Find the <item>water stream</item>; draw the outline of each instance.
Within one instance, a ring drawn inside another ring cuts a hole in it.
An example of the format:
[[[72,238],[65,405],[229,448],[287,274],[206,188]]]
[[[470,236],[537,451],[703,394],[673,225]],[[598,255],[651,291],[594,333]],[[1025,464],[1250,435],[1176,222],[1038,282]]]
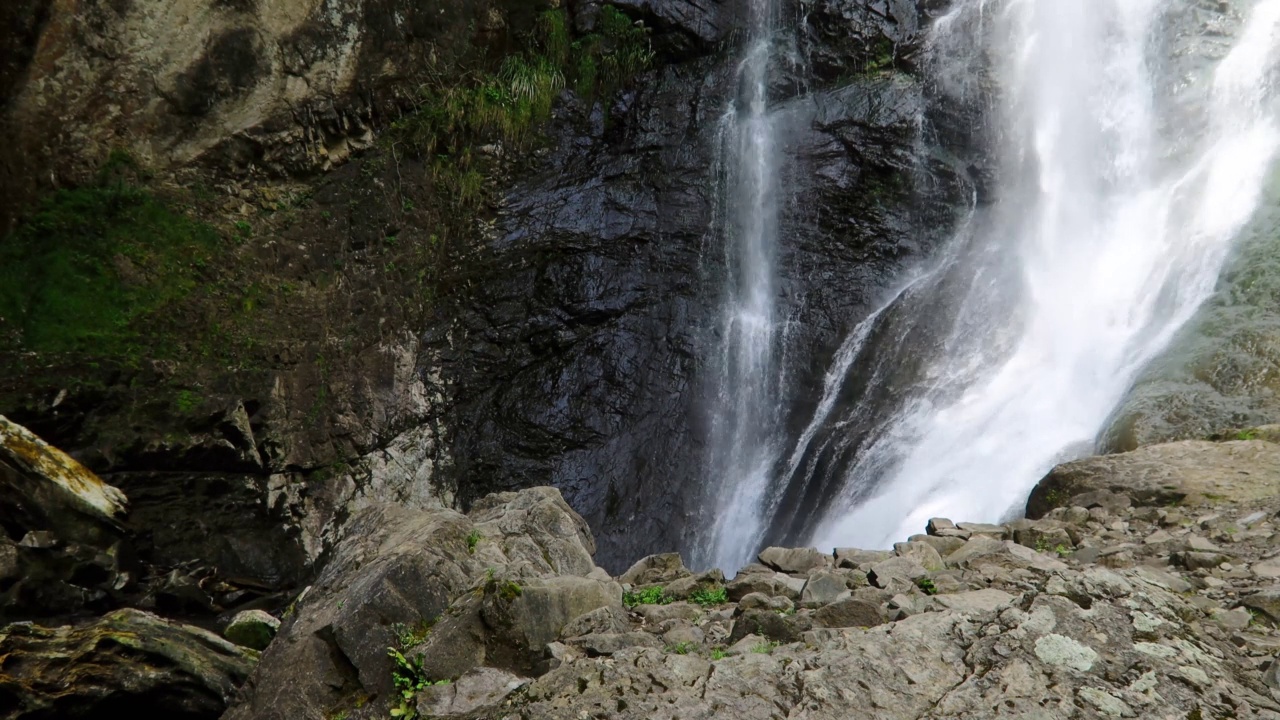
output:
[[[784,438],[777,421],[785,400],[778,373],[773,260],[778,228],[777,152],[767,102],[767,65],[773,28],[767,0],[754,0],[753,43],[740,69],[741,89],[724,123],[727,213],[725,246],[734,272],[725,312],[720,413],[710,466],[724,469],[716,487],[720,504],[706,559],[734,568],[760,544],[767,528],[787,525],[782,536],[827,548],[838,545],[881,547],[919,531],[930,516],[993,521],[1017,512],[1035,482],[1057,462],[1092,452],[1094,439],[1136,376],[1211,293],[1238,231],[1254,210],[1280,141],[1273,88],[1280,28],[1280,0],[1242,1],[1229,39],[1198,68],[1179,66],[1168,30],[1171,13],[1192,12],[1182,4],[1150,0],[961,0],[931,29],[929,73],[944,92],[990,94],[997,179],[996,203],[977,209],[946,250],[850,332],[830,364],[814,414],[799,436]]]
[[[1280,1],[1255,2],[1228,55],[1197,77],[1172,78],[1166,70],[1160,13],[1186,11],[1155,0],[1098,0],[1063,2],[971,0],[960,4],[935,27],[935,48],[964,48],[967,42],[986,41],[999,98],[1000,201],[980,219],[969,253],[946,270],[952,288],[965,288],[946,299],[955,310],[951,333],[938,344],[917,385],[898,399],[890,422],[862,443],[841,473],[840,490],[810,537],[815,544],[881,547],[920,530],[933,515],[992,521],[1017,512],[1033,485],[1057,462],[1092,451],[1095,437],[1143,365],[1153,358],[1210,294],[1236,234],[1253,212],[1279,140],[1271,89]],[[922,312],[908,303],[896,312]]]

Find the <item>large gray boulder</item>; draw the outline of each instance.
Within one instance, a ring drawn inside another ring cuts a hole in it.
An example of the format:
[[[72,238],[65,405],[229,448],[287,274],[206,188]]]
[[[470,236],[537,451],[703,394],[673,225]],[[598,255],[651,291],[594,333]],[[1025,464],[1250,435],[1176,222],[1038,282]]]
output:
[[[553,488],[538,488],[516,493],[501,493],[478,502],[469,517],[451,510],[416,511],[390,505],[371,506],[351,520],[343,540],[263,656],[263,661],[243,689],[240,701],[224,716],[229,720],[281,720],[303,717],[326,717],[352,708],[357,697],[370,698],[384,708],[393,691],[393,662],[387,649],[418,641],[459,595],[496,621],[506,622],[529,650],[554,640],[560,628],[548,629],[602,605],[621,604],[618,586],[582,577],[596,569],[590,558],[594,547],[585,525]],[[495,610],[495,603],[509,603],[505,613]],[[554,618],[539,626],[534,618]]]

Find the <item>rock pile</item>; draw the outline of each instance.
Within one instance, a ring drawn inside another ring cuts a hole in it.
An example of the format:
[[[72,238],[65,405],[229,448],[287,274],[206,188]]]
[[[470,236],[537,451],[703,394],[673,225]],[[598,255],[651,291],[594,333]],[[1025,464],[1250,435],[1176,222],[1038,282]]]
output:
[[[373,508],[353,522],[354,533],[286,624],[228,718],[342,717],[521,718],[950,718],[1007,717],[1280,718],[1280,667],[1272,660],[1280,647],[1280,548],[1276,544],[1279,498],[1260,492],[1271,476],[1263,470],[1224,485],[1228,495],[1181,492],[1200,475],[1163,474],[1164,493],[1117,493],[1125,476],[1150,458],[1093,458],[1108,465],[1111,490],[1082,484],[1074,495],[1052,474],[1039,487],[1040,516],[999,525],[932,520],[925,530],[888,550],[769,548],[729,580],[718,570],[694,572],[675,554],[650,555],[614,579],[590,562],[592,543],[583,523],[551,489],[493,495],[469,515]],[[1271,449],[1225,444],[1213,452],[1257,454]],[[1072,477],[1090,474],[1077,463]]]

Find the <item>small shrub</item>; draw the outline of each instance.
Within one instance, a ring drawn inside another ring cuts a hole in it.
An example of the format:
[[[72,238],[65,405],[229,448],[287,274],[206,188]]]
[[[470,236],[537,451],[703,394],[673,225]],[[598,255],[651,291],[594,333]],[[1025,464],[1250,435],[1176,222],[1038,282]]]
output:
[[[720,660],[728,656],[726,652],[723,648],[716,647],[712,649],[710,655],[711,659],[714,661]]]
[[[659,586],[655,586],[636,592],[630,592],[624,593],[623,602],[626,607],[635,607],[639,605],[652,604],[664,605],[673,602],[673,598],[667,595],[663,587]]]
[[[468,535],[466,539],[468,550],[470,554],[474,554],[479,542],[483,537],[479,531],[473,529]]]
[[[667,651],[676,654],[685,655],[691,652],[695,647],[693,643],[689,642],[681,642],[667,648]]]
[[[701,606],[708,606],[728,603],[727,592],[724,587],[716,587],[714,588],[701,588],[693,592],[690,596],[690,601]]]
[[[413,702],[414,696],[428,686],[449,684],[449,679],[433,680],[427,677],[423,667],[424,657],[420,654],[410,659],[394,648],[388,648],[388,656],[393,660],[392,677],[394,686],[399,694],[398,700],[394,700],[390,713],[391,717],[406,720],[413,720],[419,716]]]
[[[937,590],[936,586],[932,580],[926,577],[922,577],[916,581],[916,584],[919,589],[927,595],[931,596],[936,594]]]
[[[764,654],[770,654],[774,648],[778,647],[780,643],[776,641],[770,641],[766,642],[760,643],[751,648],[751,653]]]
[[[1257,438],[1259,433],[1255,427],[1237,432],[1233,439],[1242,441],[1253,440]]]

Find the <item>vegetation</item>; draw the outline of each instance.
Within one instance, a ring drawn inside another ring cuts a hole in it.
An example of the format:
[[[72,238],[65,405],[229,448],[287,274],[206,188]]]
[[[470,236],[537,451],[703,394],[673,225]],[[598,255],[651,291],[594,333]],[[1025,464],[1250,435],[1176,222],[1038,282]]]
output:
[[[0,334],[25,349],[42,353],[91,353],[99,357],[125,358],[135,363],[155,353],[153,326],[173,304],[199,287],[206,266],[220,245],[218,232],[173,210],[149,192],[111,175],[105,169],[100,184],[57,192],[48,197],[27,222],[0,242]]]
[[[439,620],[439,616],[434,619],[423,619],[411,626],[401,623],[392,624],[392,629],[395,634],[400,647],[405,649],[413,647],[425,641],[435,624]]]
[[[695,649],[695,645],[690,642],[681,642],[667,648],[667,651],[675,654],[684,655],[688,654]]]
[[[424,658],[420,653],[411,659],[407,658],[399,651],[394,648],[388,648],[388,655],[393,661],[392,677],[394,686],[399,694],[399,698],[394,698],[390,713],[391,717],[406,720],[413,720],[419,716],[414,705],[414,695],[429,686],[449,684],[449,679],[435,680],[428,678],[423,668]]]
[[[777,641],[769,641],[767,642],[759,643],[751,648],[751,653],[764,654],[770,654],[772,650],[781,644]]]
[[[1256,428],[1251,428],[1240,431],[1234,435],[1234,440],[1244,441],[1257,439],[1259,433]]]
[[[466,76],[460,82],[423,86],[415,110],[393,124],[392,147],[404,147],[429,163],[429,176],[437,191],[451,197],[458,207],[470,207],[485,197],[484,176],[480,171],[478,146],[496,140],[510,146],[525,147],[535,141],[537,129],[550,119],[554,101],[566,87],[588,98],[610,95],[650,66],[654,57],[646,30],[634,24],[624,13],[608,5],[602,7],[598,33],[572,39],[565,10],[548,10],[540,14],[524,51],[505,57],[496,68]]]
[[[727,591],[724,587],[719,586],[712,588],[701,588],[693,592],[690,596],[690,601],[701,606],[708,606],[728,603]]]
[[[631,608],[639,605],[654,604],[663,605],[672,603],[674,599],[665,593],[664,587],[659,586],[654,586],[639,591],[627,592],[623,594],[623,602],[626,607]]]
[[[724,648],[717,647],[711,650],[710,656],[713,661],[717,661],[727,657],[727,653]]]
[[[925,576],[916,580],[916,584],[919,589],[927,595],[931,596],[937,594],[937,588],[933,581]]]
[[[479,531],[473,529],[468,535],[466,539],[469,553],[474,555],[479,542],[483,537]]]

